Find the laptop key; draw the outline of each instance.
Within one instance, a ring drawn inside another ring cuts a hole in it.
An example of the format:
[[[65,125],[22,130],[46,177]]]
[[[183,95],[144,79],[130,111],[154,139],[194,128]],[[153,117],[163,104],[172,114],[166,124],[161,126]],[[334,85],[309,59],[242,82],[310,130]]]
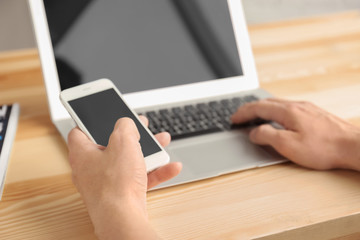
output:
[[[252,102],[260,100],[256,97],[252,95],[248,95],[250,96],[245,96],[244,99],[246,102]]]
[[[219,132],[221,132],[224,130],[216,126],[212,126],[212,127],[205,129],[203,129],[191,132],[191,131],[182,134],[178,134],[172,135],[172,139],[175,140],[191,137],[207,134]]]
[[[175,107],[168,109],[162,109],[158,111],[151,111],[145,113],[149,120],[149,129],[155,134],[164,131],[169,132],[173,139],[179,139],[217,132],[226,131],[242,127],[252,126],[262,124],[265,122],[257,120],[245,124],[237,125],[232,124],[230,120],[231,115],[244,103],[259,100],[255,96],[249,95],[244,97],[237,97],[229,99],[223,99],[215,101],[200,103],[193,105],[187,105],[183,107]]]

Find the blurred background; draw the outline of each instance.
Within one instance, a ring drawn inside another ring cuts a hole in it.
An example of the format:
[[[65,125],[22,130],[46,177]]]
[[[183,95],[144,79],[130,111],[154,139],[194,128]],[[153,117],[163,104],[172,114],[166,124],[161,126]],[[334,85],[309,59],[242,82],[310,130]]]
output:
[[[242,0],[248,24],[254,24],[311,16],[319,15],[343,11],[360,9],[360,0]],[[18,49],[35,47],[35,43],[32,31],[31,22],[27,5],[26,0],[0,0],[0,51],[13,50]]]

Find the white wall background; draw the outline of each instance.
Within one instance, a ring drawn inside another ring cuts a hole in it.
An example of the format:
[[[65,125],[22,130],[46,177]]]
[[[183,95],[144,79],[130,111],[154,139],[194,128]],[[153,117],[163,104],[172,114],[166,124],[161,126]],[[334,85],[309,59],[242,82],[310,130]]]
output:
[[[32,28],[30,17],[26,0],[0,0],[0,51],[16,49],[21,48],[25,48],[34,47],[35,45],[33,37]]]
[[[248,23],[259,23],[271,21],[276,21],[280,20],[311,16],[336,12],[349,10],[356,9],[360,10],[360,0],[242,0],[244,7],[246,16]]]
[[[355,9],[360,9],[360,0],[243,0],[246,17],[249,24],[273,21],[323,14],[340,11]],[[27,6],[26,0],[0,0],[0,51],[34,47],[35,45],[33,37],[31,23]]]

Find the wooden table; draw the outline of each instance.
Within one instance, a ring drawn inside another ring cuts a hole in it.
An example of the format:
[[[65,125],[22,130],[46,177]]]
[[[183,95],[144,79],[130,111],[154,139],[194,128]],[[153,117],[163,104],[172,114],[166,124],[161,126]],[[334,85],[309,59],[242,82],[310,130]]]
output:
[[[341,170],[319,172],[302,168],[290,163],[275,166],[245,171],[181,186],[150,192],[148,196],[148,206],[151,222],[158,233],[165,239],[339,239],[360,239],[360,173]],[[0,104],[15,102],[21,103],[21,116],[7,176],[3,199],[0,203],[0,239],[95,239],[91,222],[80,196],[72,184],[66,146],[50,120],[37,52],[33,50],[16,51],[0,55]],[[250,33],[260,80],[263,87],[277,96],[292,99],[308,100],[360,126],[360,13],[356,11],[322,17],[250,26]]]

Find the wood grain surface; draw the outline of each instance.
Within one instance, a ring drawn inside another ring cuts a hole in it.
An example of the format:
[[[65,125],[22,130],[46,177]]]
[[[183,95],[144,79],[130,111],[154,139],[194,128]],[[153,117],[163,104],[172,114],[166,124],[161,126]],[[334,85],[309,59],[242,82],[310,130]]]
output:
[[[280,165],[246,171],[148,193],[148,207],[151,222],[158,233],[165,239],[259,239],[263,240],[282,239],[360,239],[360,174],[353,171],[338,170],[318,172],[299,167],[290,162]],[[20,122],[8,171],[3,199],[0,203],[0,239],[96,239],[91,222],[80,196],[71,182],[71,171],[67,161],[67,148],[63,140],[52,124],[50,119],[37,51],[31,49],[0,54],[0,104],[19,102],[21,106]],[[308,100],[360,126],[360,12],[355,11],[319,17],[251,26],[249,30],[261,85],[276,96],[296,100]]]

